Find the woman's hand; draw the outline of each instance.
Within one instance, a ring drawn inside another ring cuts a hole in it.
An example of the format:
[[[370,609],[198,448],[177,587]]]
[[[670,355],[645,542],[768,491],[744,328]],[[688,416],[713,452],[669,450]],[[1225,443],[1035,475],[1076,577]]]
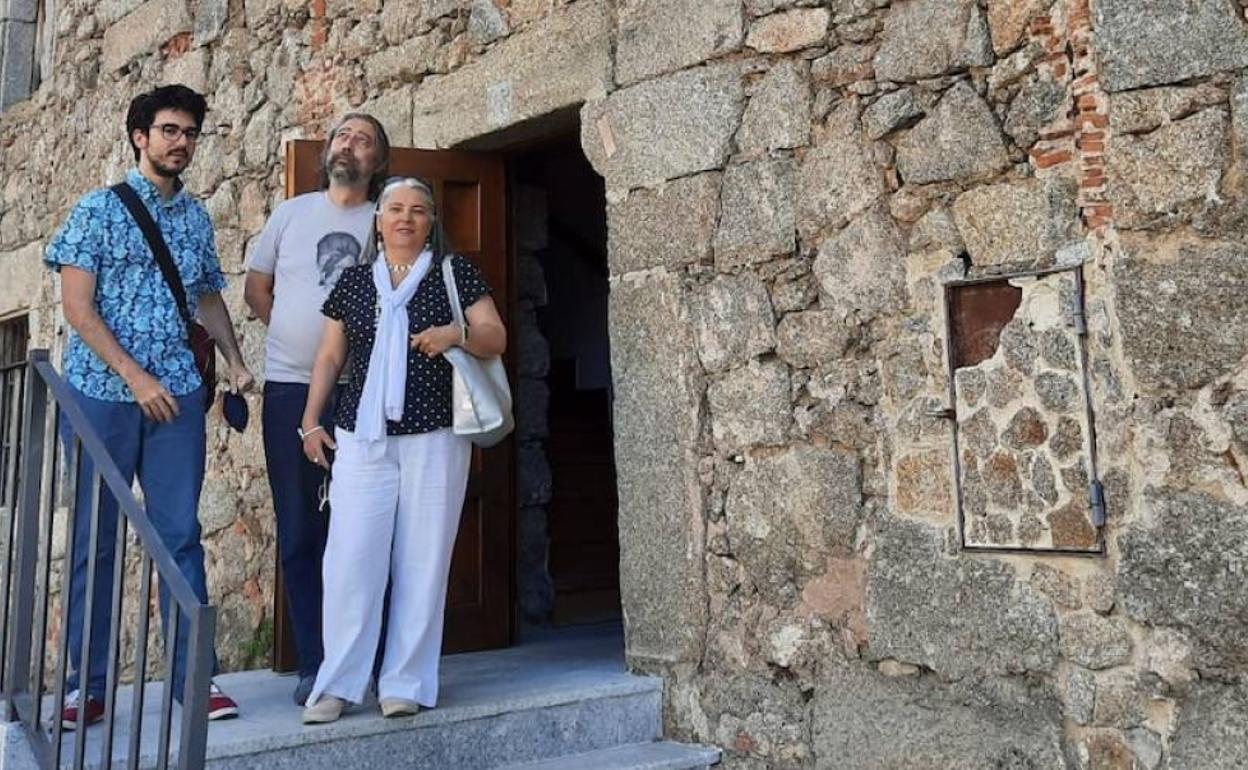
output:
[[[410,336],[410,347],[431,358],[440,355],[451,347],[459,344],[462,340],[461,328],[457,323],[444,326],[431,327],[419,333]]]
[[[326,448],[332,451],[336,449],[336,444],[323,427],[317,426],[309,430],[303,430],[303,451],[308,460],[319,467],[328,468],[329,464]]]

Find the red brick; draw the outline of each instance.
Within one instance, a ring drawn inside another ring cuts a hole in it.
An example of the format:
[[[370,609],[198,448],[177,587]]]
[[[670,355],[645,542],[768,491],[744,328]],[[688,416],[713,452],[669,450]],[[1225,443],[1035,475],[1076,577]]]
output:
[[[1050,141],[1063,139],[1074,135],[1074,130],[1070,128],[1065,128],[1061,129],[1048,129],[1039,131],[1039,138],[1042,140]]]
[[[1085,93],[1077,97],[1076,102],[1077,107],[1082,111],[1089,112],[1098,110],[1099,104],[1098,100],[1095,94],[1089,93]]]
[[[311,0],[312,31],[310,42],[312,50],[319,50],[324,47],[328,37],[328,24],[326,18],[326,0]]]
[[[1100,128],[1106,128],[1108,123],[1107,116],[1103,114],[1087,113],[1081,113],[1076,118],[1076,122],[1080,127],[1091,125]]]
[[[186,53],[191,48],[192,36],[190,32],[184,32],[175,36],[162,46],[160,50],[163,57],[167,59],[175,59]]]
[[[1073,156],[1069,150],[1060,150],[1060,151],[1038,154],[1033,152],[1032,157],[1032,161],[1035,166],[1040,169],[1046,168],[1066,162],[1071,160]]]
[[[1086,153],[1099,153],[1104,151],[1104,142],[1100,140],[1083,140],[1078,145],[1080,150]]]

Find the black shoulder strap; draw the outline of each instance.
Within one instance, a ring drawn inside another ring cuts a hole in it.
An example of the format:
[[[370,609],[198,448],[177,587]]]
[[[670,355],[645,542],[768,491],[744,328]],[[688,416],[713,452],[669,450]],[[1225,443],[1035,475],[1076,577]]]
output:
[[[162,275],[172,294],[189,336],[193,322],[190,314],[184,287],[166,243],[156,223],[134,189],[127,182],[121,182],[110,188],[123,202],[141,230],[151,250]]]

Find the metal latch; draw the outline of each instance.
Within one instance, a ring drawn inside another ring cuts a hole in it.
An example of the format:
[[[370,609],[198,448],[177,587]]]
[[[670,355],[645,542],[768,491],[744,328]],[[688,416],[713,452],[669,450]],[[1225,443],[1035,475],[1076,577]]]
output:
[[[1098,479],[1089,483],[1089,499],[1092,517],[1092,522],[1095,527],[1103,527],[1106,522],[1106,506],[1103,485]]]

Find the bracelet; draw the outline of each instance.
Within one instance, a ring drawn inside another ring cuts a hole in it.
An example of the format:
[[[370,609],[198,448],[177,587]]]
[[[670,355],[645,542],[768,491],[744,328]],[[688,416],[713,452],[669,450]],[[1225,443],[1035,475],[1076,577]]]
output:
[[[296,428],[299,438],[303,441],[306,437],[315,433],[318,431],[323,431],[325,427],[318,425],[313,428],[305,432],[301,426]]]
[[[467,343],[468,335],[468,326],[464,323],[460,323],[462,324],[458,324],[461,333],[461,337],[459,345],[461,348]]]

